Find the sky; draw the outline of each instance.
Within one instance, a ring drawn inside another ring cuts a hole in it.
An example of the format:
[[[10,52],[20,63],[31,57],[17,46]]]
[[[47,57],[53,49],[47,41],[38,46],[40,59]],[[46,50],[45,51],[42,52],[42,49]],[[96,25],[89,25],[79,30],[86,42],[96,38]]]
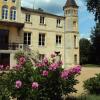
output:
[[[44,11],[52,13],[57,15],[61,15],[63,16],[64,14],[63,10],[63,6],[64,6],[67,0],[22,0],[22,6],[29,8],[33,8],[35,9],[42,8]],[[94,19],[94,15],[93,14],[88,12],[87,10],[86,3],[84,1],[86,0],[75,0],[77,3],[79,7],[79,27],[80,37],[83,38],[88,38],[89,40],[90,36],[92,27],[93,29],[95,25]]]

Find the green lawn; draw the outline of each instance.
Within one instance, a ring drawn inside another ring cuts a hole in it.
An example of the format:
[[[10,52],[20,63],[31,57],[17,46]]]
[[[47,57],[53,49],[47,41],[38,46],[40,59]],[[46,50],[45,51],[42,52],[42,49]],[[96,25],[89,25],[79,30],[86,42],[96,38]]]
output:
[[[86,64],[81,66],[85,67],[100,67],[100,65],[92,64]]]
[[[100,100],[100,95],[82,95],[78,97],[71,97],[65,99],[67,100]]]

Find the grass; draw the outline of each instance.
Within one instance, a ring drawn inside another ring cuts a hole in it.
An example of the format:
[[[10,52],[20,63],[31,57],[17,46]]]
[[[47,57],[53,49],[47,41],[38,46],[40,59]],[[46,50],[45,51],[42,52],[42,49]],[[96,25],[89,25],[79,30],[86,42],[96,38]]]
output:
[[[100,65],[92,64],[86,64],[81,66],[85,67],[100,67]]]
[[[66,98],[66,100],[100,100],[100,95],[82,95],[78,97],[74,97],[74,96]]]

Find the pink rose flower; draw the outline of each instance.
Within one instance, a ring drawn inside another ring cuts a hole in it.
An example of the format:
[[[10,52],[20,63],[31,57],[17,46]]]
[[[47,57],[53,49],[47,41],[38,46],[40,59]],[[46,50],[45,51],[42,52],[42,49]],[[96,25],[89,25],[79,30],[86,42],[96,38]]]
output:
[[[79,74],[81,70],[81,67],[79,65],[75,67],[74,66],[73,71],[74,73]]]
[[[0,65],[0,69],[1,71],[4,67],[4,65]]]
[[[34,66],[40,67],[44,67],[44,63],[40,62],[39,62]]]
[[[22,68],[23,67],[19,64],[18,64],[14,67],[18,70]]]
[[[59,66],[62,66],[64,64],[62,63],[64,62],[60,61],[58,62]]]
[[[19,64],[23,65],[26,61],[25,57],[20,57],[19,60]]]
[[[32,89],[38,89],[39,85],[37,82],[33,82],[32,85]]]
[[[57,63],[52,63],[49,67],[50,72],[51,71],[55,71],[59,66],[59,64]]]
[[[44,70],[42,73],[43,76],[48,76],[48,71]]]
[[[67,79],[69,76],[69,71],[67,70],[63,70],[65,71],[61,72],[61,78],[63,79]]]
[[[16,81],[16,86],[14,86],[18,89],[21,88],[22,84],[23,83],[19,80]]]
[[[42,61],[42,63],[46,64],[45,65],[45,66],[48,65],[48,59],[46,58],[45,57]]]

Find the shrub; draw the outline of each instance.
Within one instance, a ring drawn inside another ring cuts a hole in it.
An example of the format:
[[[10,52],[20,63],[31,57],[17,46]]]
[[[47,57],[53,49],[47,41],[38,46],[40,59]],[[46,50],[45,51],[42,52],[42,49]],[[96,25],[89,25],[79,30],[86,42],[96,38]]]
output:
[[[6,77],[3,80],[4,83],[2,84],[6,84],[4,88],[5,90],[5,87],[8,92],[9,97],[17,98],[19,100],[61,100],[62,96],[63,95],[67,95],[70,93],[76,92],[77,91],[74,87],[78,82],[78,81],[75,77],[80,74],[81,69],[80,66],[76,66],[70,69],[66,70],[61,67],[62,66],[62,62],[61,61],[57,61],[55,60],[55,56],[52,56],[50,59],[46,58],[45,58],[41,61],[35,63],[35,65],[34,66],[30,59],[24,56],[20,56],[19,58],[18,56],[18,62],[16,66],[13,69],[6,73]]]
[[[92,94],[100,94],[100,74],[96,74],[96,76],[89,79],[85,81],[84,82],[84,88],[90,92]]]

